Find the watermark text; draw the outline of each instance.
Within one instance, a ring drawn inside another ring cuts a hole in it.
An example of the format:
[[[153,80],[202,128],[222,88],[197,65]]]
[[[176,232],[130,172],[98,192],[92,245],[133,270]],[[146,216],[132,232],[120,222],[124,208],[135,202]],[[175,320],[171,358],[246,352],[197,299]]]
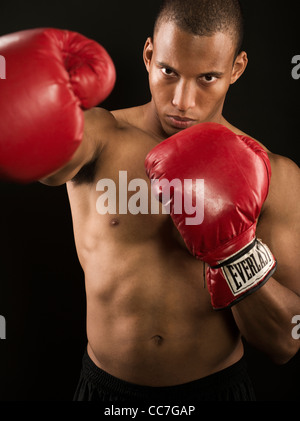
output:
[[[292,324],[296,324],[295,325],[292,330],[292,335],[293,339],[300,339],[300,315],[295,315],[292,319]]]
[[[4,316],[0,315],[0,339],[6,339],[6,318],[5,320]]]
[[[296,80],[300,79],[300,55],[294,55],[292,59],[292,64],[296,64],[295,65],[292,69],[292,78]]]
[[[96,202],[96,209],[99,214],[130,214],[134,215],[141,214],[157,214],[161,213],[166,214],[171,213],[188,215],[185,219],[186,225],[200,225],[204,219],[204,179],[188,179],[182,180],[178,179],[174,179],[170,181],[166,179],[156,180],[151,180],[150,195],[149,192],[149,185],[146,180],[138,178],[133,179],[128,182],[128,176],[127,171],[119,171],[119,176],[118,183],[111,179],[105,178],[98,181],[96,185],[96,191],[102,192]],[[160,210],[160,201],[163,206]]]

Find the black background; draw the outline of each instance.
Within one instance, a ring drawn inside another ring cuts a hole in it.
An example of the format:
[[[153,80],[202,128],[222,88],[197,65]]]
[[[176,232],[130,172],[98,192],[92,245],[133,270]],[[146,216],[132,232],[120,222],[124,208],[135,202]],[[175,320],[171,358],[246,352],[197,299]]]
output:
[[[82,355],[86,344],[85,327],[85,294],[83,276],[75,250],[69,204],[64,186],[52,188],[36,183],[26,186],[0,183],[0,231],[1,235],[0,252],[0,314],[6,318],[7,335],[6,340],[0,340],[0,401],[53,401],[71,400],[78,380]],[[300,54],[296,1],[283,2],[244,0],[243,5],[246,21],[245,47],[249,58],[248,68],[240,80],[230,89],[224,110],[225,117],[233,124],[262,142],[273,152],[289,157],[299,165],[299,104],[300,80],[294,80],[291,75],[293,55]],[[1,1],[0,22],[0,35],[24,29],[46,26],[68,29],[79,32],[100,42],[109,52],[115,63],[117,71],[117,82],[113,93],[101,106],[111,109],[140,105],[150,99],[146,71],[143,64],[142,51],[146,38],[152,34],[152,26],[160,1],[124,1],[120,0],[100,1],[54,1],[49,2],[27,1]],[[246,344],[246,352],[250,373],[260,401],[276,401],[299,400],[298,381],[300,370],[300,354],[296,355],[289,363],[283,366],[276,366],[262,354]]]

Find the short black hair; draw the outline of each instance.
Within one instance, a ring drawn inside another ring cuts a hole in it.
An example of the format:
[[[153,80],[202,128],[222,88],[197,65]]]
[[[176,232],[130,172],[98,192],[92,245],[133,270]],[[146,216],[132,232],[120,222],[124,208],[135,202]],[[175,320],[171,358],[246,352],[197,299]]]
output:
[[[154,25],[154,34],[162,22],[173,22],[181,29],[192,34],[202,36],[210,36],[218,32],[225,32],[231,35],[236,44],[235,57],[241,52],[244,34],[244,20],[241,5],[239,0],[164,0],[161,6]]]

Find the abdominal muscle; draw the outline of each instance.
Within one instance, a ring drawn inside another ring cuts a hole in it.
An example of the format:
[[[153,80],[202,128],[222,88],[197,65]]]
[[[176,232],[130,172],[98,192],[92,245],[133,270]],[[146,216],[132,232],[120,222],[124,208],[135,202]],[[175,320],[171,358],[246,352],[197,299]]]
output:
[[[85,273],[87,304],[87,320],[88,354],[97,366],[110,374],[123,380],[141,385],[154,386],[169,386],[189,382],[211,374],[231,365],[243,356],[243,347],[230,310],[214,311],[211,306],[209,293],[203,282],[203,264],[195,259],[184,249],[176,245],[167,247],[153,238],[143,242],[124,244],[106,239],[81,255],[81,262]]]

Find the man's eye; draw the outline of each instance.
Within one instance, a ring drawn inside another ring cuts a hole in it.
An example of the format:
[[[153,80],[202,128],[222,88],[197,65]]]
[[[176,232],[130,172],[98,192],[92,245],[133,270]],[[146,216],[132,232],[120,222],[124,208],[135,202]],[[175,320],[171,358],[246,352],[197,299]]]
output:
[[[162,71],[165,75],[170,76],[174,74],[174,73],[171,69],[167,68],[161,68]]]
[[[209,75],[204,75],[202,78],[202,80],[206,83],[212,83],[216,81],[217,79],[218,78],[214,76],[207,74]]]

